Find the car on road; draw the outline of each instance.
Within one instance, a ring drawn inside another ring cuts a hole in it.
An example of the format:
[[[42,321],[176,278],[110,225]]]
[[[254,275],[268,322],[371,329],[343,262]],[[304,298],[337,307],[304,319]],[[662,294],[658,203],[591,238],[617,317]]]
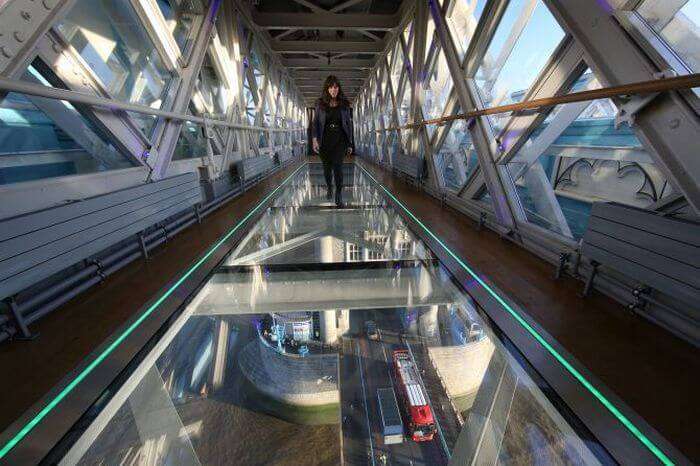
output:
[[[365,328],[366,334],[368,338],[368,339],[375,340],[379,340],[379,333],[375,322],[370,320],[365,322]]]

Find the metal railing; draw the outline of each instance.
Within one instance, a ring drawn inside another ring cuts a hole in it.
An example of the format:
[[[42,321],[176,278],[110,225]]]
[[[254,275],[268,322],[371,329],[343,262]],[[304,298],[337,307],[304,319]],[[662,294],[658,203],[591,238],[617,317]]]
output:
[[[0,77],[0,91],[13,92],[40,97],[54,99],[113,110],[125,111],[147,115],[157,116],[172,120],[187,121],[195,123],[247,130],[260,131],[277,131],[281,132],[303,130],[302,125],[288,128],[275,128],[242,124],[228,121],[152,108],[147,106],[120,101],[107,98],[64,89],[49,87],[43,85],[8,79]]]
[[[562,104],[616,97],[625,97],[635,95],[646,95],[675,90],[683,90],[700,87],[700,73],[654,80],[571,93],[559,96],[536,99],[528,101],[481,109],[458,114],[425,120],[404,125],[375,130],[375,132],[379,132],[406,129],[414,129],[427,125],[441,125],[447,122],[460,119],[468,119],[481,116],[547,108]]]

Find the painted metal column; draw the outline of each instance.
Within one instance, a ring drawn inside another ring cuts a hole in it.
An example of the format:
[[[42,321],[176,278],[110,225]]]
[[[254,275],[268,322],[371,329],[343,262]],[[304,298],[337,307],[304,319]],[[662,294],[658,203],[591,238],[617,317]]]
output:
[[[613,8],[606,2],[581,2],[577,0],[544,0],[560,24],[583,46],[587,63],[605,87],[655,79],[659,71],[615,19]],[[664,173],[684,195],[696,214],[700,215],[700,159],[697,148],[697,140],[700,133],[700,119],[678,92],[667,92],[659,95],[649,104],[637,112],[633,127],[637,136],[643,143]]]
[[[503,180],[494,162],[497,146],[495,142],[487,137],[489,133],[486,123],[481,117],[470,121],[469,129],[477,154],[480,168],[492,199],[497,222],[506,228],[511,229],[515,226],[514,212]],[[441,11],[435,0],[429,0],[430,8],[437,32],[462,110],[467,111],[477,108],[466,83],[462,68],[460,64],[452,38],[447,28]],[[511,199],[515,199],[515,188],[512,182],[508,178],[509,190],[512,195]]]
[[[39,1],[10,1],[0,9],[0,57],[0,76],[11,78],[19,78],[36,54],[35,45],[42,40],[45,33],[70,10],[77,0]]]

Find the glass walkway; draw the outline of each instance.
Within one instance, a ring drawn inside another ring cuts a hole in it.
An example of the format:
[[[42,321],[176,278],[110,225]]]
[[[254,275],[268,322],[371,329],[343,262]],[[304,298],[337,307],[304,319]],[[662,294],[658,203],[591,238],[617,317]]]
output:
[[[107,394],[94,405],[52,451],[49,461],[64,464],[341,464],[527,464],[609,464],[615,461],[514,347],[409,225],[387,196],[358,165],[346,164],[345,208],[337,209],[326,197],[320,164],[305,164],[286,180],[255,225],[206,279],[190,301]],[[398,443],[378,402],[378,389],[392,389],[401,414]],[[397,371],[398,357],[408,366]]]

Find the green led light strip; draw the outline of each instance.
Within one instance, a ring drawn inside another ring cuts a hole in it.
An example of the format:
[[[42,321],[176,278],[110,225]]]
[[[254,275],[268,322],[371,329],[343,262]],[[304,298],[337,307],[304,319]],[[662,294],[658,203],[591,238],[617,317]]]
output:
[[[373,177],[365,168],[360,165],[361,170],[370,178],[411,218],[432,238],[441,245],[444,250],[467,271],[469,275],[481,285],[492,297],[497,300],[519,324],[524,328],[582,385],[611,413],[647,448],[665,465],[674,465],[673,461],[643,433],[616,407],[554,348],[514,309],[487,284],[465,263],[436,235],[428,228],[386,188]]]
[[[10,450],[14,447],[73,390],[137,328],[161,304],[199,267],[229,238],[294,176],[307,164],[302,164],[277,187],[270,193],[226,234],[179,279],[159,298],[143,312],[140,316],[64,388],[33,418],[3,446],[0,452],[0,459],[4,458]]]

